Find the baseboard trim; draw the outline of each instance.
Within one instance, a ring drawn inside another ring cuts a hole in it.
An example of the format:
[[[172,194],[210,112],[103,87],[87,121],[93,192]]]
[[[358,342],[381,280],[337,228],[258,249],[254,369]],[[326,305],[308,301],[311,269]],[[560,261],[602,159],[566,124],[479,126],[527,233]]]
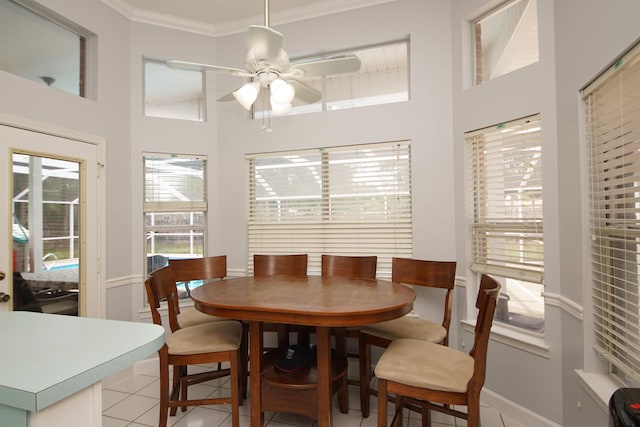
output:
[[[528,427],[561,427],[561,425],[549,420],[538,414],[514,402],[509,400],[498,394],[484,388],[481,394],[481,402],[486,404],[497,410],[497,411],[510,417]]]

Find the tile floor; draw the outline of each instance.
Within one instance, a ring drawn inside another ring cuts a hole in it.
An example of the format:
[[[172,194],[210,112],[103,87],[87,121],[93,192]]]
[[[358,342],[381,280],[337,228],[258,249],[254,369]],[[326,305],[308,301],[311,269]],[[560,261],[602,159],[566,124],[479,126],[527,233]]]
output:
[[[159,403],[159,376],[153,372],[128,376],[119,375],[117,379],[105,380],[103,388],[103,427],[138,427],[158,425]],[[169,417],[168,425],[179,427],[192,427],[199,426],[222,427],[231,426],[230,405],[212,405],[191,408],[186,412],[179,412],[175,417]],[[375,398],[372,399],[371,415],[367,418],[362,418],[359,408],[358,389],[350,386],[350,410],[348,414],[343,414],[336,408],[333,413],[333,426],[338,427],[375,427],[377,423],[377,403]],[[265,413],[265,427],[313,427],[317,425],[316,421],[300,415],[288,413]],[[481,409],[481,427],[525,427],[524,425],[500,413],[488,406],[483,405]],[[228,395],[228,377],[192,386],[189,390],[190,396],[202,398],[219,394]],[[466,421],[434,412],[432,427],[466,426]],[[250,426],[248,399],[240,409],[240,427]],[[408,417],[408,427],[421,427],[420,414],[410,413]]]

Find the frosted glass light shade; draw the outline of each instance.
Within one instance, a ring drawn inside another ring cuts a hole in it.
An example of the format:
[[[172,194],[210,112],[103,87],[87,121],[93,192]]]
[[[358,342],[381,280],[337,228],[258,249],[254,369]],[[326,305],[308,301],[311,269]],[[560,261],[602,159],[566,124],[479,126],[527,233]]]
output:
[[[292,109],[292,105],[289,101],[289,103],[280,103],[276,102],[276,101],[273,95],[272,95],[270,99],[271,106],[273,115],[282,115],[287,113]]]
[[[237,90],[232,93],[234,97],[245,109],[250,110],[252,105],[257,98],[259,91],[260,85],[256,82],[252,82],[244,85]]]
[[[284,81],[280,79],[276,79],[270,84],[271,94],[277,104],[287,104],[291,103],[295,96],[295,89],[291,84]]]

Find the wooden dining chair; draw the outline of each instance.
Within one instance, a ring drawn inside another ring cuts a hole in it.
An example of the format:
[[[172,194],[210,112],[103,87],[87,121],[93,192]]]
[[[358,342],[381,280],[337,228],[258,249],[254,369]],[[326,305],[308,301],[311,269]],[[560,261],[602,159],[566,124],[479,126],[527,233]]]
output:
[[[226,255],[219,255],[219,256],[179,259],[170,259],[168,265],[172,267],[176,282],[184,284],[189,294],[189,282],[196,281],[204,281],[203,285],[213,283],[217,280],[224,279],[227,275],[227,259]],[[211,315],[201,312],[193,308],[187,308],[182,310],[178,307],[180,311],[177,318],[179,324],[181,328],[198,325],[204,323],[215,321],[225,321],[231,319]],[[243,331],[241,345],[241,369],[245,372],[242,376],[241,388],[243,393],[243,398],[247,397],[248,352],[248,324],[243,322]]]
[[[179,406],[185,411],[188,406],[220,404],[231,404],[232,418],[232,427],[239,427],[239,418],[241,362],[240,348],[242,336],[242,326],[239,322],[230,320],[226,321],[208,322],[193,326],[181,328],[177,320],[178,310],[178,294],[176,282],[172,267],[168,266],[152,272],[144,283],[154,324],[163,325],[160,309],[162,302],[166,300],[168,327],[171,332],[163,346],[158,350],[160,370],[160,404],[159,427],[166,427],[169,408],[173,416]],[[229,375],[231,380],[230,396],[204,399],[188,399],[188,386]],[[209,364],[228,361],[230,369],[190,374],[186,371],[189,365]],[[173,388],[169,392],[169,366],[173,367]]]
[[[376,394],[375,390],[371,388],[371,345],[386,348],[392,341],[402,338],[409,338],[448,345],[448,338],[455,281],[456,262],[444,261],[433,261],[404,258],[392,258],[392,281],[400,283],[438,289],[443,289],[444,293],[442,322],[440,323],[421,318],[412,314],[388,321],[360,327],[359,343],[360,395],[361,410],[364,418],[369,417],[370,407],[370,396]]]
[[[308,254],[284,254],[276,255],[254,254],[253,259],[253,273],[255,277],[266,276],[303,277],[307,277]],[[275,323],[263,323],[263,331],[268,332],[277,332],[277,348],[283,349],[289,346],[289,334],[292,328],[290,325],[279,324]],[[270,350],[270,348],[265,349]]]
[[[351,279],[370,280],[376,280],[377,262],[377,256],[355,256],[333,255],[323,254],[321,257],[321,275],[324,277],[342,277]],[[359,354],[356,352],[348,352],[347,343],[348,338],[359,339],[359,328],[355,327],[333,329],[332,333],[335,339],[336,352],[352,359],[359,359]],[[361,379],[347,378],[346,379],[346,384],[359,385]],[[344,397],[339,394],[339,398],[349,399]],[[347,393],[347,387],[343,388]]]
[[[321,273],[322,277],[342,277],[351,279],[372,280],[376,280],[377,260],[377,256],[354,256],[332,255],[323,254],[321,257]],[[340,330],[335,330],[334,334],[336,337],[336,349],[338,353],[344,354],[350,357],[358,357],[357,353],[348,354],[346,343],[347,338],[359,338],[359,328],[340,328]]]
[[[433,410],[465,419],[468,427],[479,427],[480,411],[480,393],[485,381],[487,349],[500,285],[492,278],[486,275],[482,275],[479,292],[476,300],[477,316],[473,346],[468,354],[452,348],[422,340],[406,338],[393,341],[383,353],[374,371],[378,379],[378,427],[385,427],[387,423],[387,396],[394,393],[396,411],[392,422],[392,426],[400,426],[402,422],[402,411],[406,400],[418,401],[422,409],[423,425],[431,426],[430,410]],[[467,406],[467,412],[452,408],[452,405]]]
[[[255,254],[253,258],[253,266],[254,276],[279,276],[298,277],[307,277],[308,254],[303,254],[269,255]]]
[[[173,269],[175,278],[178,283],[183,283],[189,295],[189,282],[201,280],[205,282],[216,279],[221,279],[227,276],[227,262],[226,255],[208,257],[181,259],[170,259],[169,264]],[[178,322],[181,327],[188,327],[207,322],[213,321],[228,320],[228,319],[210,315],[201,312],[193,308],[189,308],[180,311],[178,315]]]

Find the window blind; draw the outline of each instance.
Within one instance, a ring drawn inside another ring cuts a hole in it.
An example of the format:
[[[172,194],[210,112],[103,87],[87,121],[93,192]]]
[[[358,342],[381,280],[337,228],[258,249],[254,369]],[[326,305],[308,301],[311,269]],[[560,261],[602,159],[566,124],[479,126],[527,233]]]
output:
[[[468,220],[471,225],[472,271],[536,283],[543,283],[544,268],[543,251],[543,217],[541,159],[542,151],[540,138],[541,132],[540,114],[466,133],[467,207]]]
[[[305,253],[309,255],[308,274],[320,274],[321,254],[350,255],[378,255],[378,277],[390,277],[392,256],[412,257],[412,225],[410,145],[407,141],[354,146],[327,148],[291,152],[248,155],[249,174],[248,253],[249,272],[253,271],[253,254],[282,254]]]
[[[587,110],[587,135],[589,158],[591,243],[591,260],[594,318],[595,349],[616,367],[640,382],[640,300],[639,289],[640,271],[638,263],[640,252],[640,44],[631,50],[582,91]]]
[[[206,156],[146,153],[143,156],[144,184],[144,204],[145,260],[148,273],[165,265],[168,259],[191,257],[202,257],[205,253],[207,202],[206,181],[206,169],[207,161]]]
[[[166,212],[179,211],[206,210],[206,158],[199,156],[193,156],[170,154],[159,154],[145,153],[143,158],[144,166],[144,206],[145,212]]]

